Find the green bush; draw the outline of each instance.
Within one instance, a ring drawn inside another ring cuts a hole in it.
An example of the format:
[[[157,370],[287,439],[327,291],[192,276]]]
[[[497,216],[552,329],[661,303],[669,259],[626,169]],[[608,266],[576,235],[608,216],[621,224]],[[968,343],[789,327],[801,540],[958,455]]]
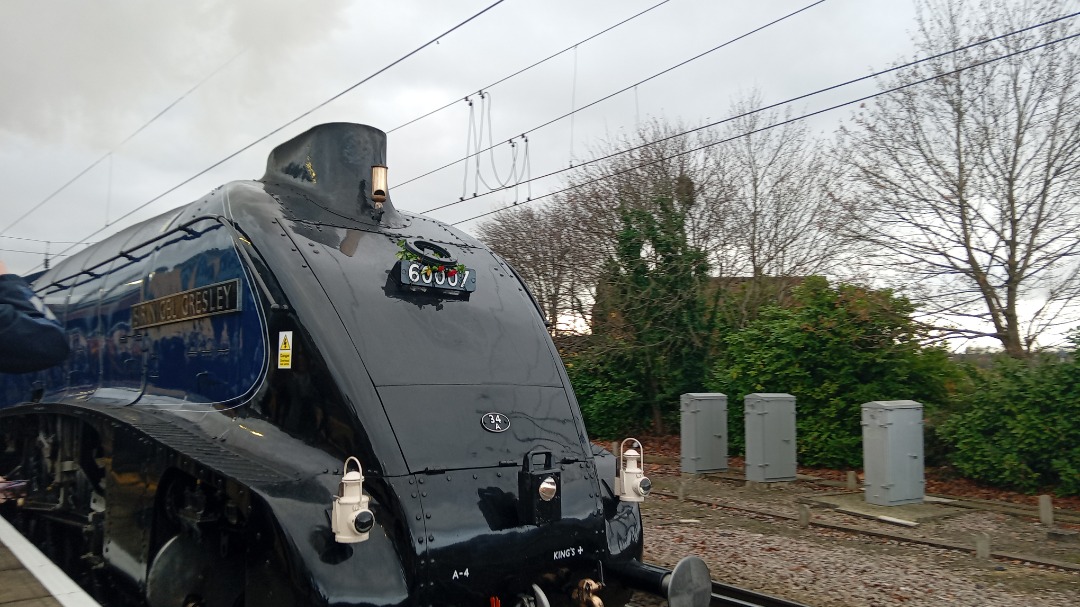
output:
[[[564,361],[583,415],[589,436],[595,439],[614,439],[639,432],[648,426],[651,420],[650,406],[638,392],[636,382],[628,366],[618,364],[618,356],[603,357],[585,353],[565,357]]]
[[[675,196],[657,195],[646,204],[619,201],[619,227],[612,256],[605,260],[603,278],[598,282],[587,350],[571,378],[593,433],[639,432],[647,420],[651,433],[665,434],[678,414],[679,394],[700,390],[707,370],[706,360],[711,332],[703,289],[709,276],[705,252],[693,246],[686,234],[686,217],[694,202],[692,181],[678,176],[674,184]]]
[[[922,334],[911,318],[912,304],[886,290],[876,291],[849,285],[830,286],[824,278],[811,277],[793,291],[793,306],[765,308],[759,319],[725,338],[725,349],[712,374],[708,388],[729,395],[729,420],[732,451],[743,450],[743,399],[746,394],[760,392],[790,393],[796,397],[798,461],[806,466],[857,467],[861,464],[861,404],[869,401],[909,399],[921,402],[928,413],[947,400],[959,376],[959,370],[948,360],[945,350],[921,345]]]
[[[940,434],[952,448],[951,461],[958,471],[972,479],[996,486],[1032,492],[1054,486],[1058,495],[1080,495],[1080,367],[1074,355],[1070,360],[1044,357],[1028,360],[1001,359],[991,370],[982,372],[976,377],[976,387],[964,411],[952,415],[940,428]]]

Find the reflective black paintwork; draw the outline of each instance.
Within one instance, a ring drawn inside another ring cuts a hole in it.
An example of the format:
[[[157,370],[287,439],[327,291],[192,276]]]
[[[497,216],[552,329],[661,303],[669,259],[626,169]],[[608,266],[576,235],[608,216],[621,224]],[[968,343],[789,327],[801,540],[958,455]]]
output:
[[[163,497],[189,477],[218,504],[228,533],[244,537],[246,604],[386,605],[487,604],[493,595],[508,600],[543,581],[555,592],[578,577],[602,577],[602,564],[640,558],[642,532],[637,507],[619,503],[612,493],[613,457],[590,446],[567,376],[531,297],[511,269],[477,240],[443,223],[397,211],[390,199],[379,209],[366,196],[369,166],[385,163],[385,135],[371,126],[323,124],[274,150],[262,181],[231,182],[199,201],[126,230],[59,265],[35,283],[64,321],[76,355],[61,370],[4,380],[7,408],[0,409],[0,427],[37,430],[42,409],[91,428],[104,466],[107,495],[104,558],[113,571],[140,588],[148,583],[146,570],[168,539],[161,517]],[[392,274],[403,239],[433,242],[475,272],[476,290],[467,294],[424,293],[402,287]],[[132,329],[131,305],[231,280],[240,280],[240,311]],[[377,523],[368,542],[336,544],[327,517],[345,456],[361,459]],[[524,461],[536,452],[559,484],[558,510],[537,508]],[[291,368],[278,368],[277,346],[283,331],[292,331]],[[481,416],[496,411],[511,421],[506,432],[485,431]],[[9,405],[35,399],[43,404]]]

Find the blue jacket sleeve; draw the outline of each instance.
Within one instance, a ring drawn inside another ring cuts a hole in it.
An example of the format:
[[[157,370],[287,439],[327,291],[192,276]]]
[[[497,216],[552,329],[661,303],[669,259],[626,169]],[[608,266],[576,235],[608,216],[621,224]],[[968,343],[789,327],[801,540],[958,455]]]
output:
[[[0,373],[25,373],[45,369],[63,362],[69,354],[69,345],[64,330],[44,304],[21,278],[13,274],[0,275]]]

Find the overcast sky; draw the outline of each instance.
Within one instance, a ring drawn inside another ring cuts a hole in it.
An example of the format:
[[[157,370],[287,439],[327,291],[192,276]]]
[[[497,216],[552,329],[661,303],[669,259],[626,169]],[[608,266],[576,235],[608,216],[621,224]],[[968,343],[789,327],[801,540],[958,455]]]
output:
[[[507,0],[390,69],[299,120],[280,128],[491,5],[495,0],[422,1],[260,0],[153,2],[130,0],[5,0],[0,30],[0,159],[5,184],[0,219],[0,256],[13,272],[26,273],[40,266],[45,248],[57,254],[74,241],[93,240],[194,199],[226,181],[261,177],[271,148],[318,123],[341,121],[366,123],[388,131],[458,99],[453,106],[389,134],[388,155],[391,194],[398,208],[419,212],[459,199],[467,175],[462,163],[402,186],[398,184],[465,156],[471,109],[462,99],[472,94],[474,115],[481,113],[477,91],[486,88],[494,141],[504,141],[529,130],[529,169],[534,177],[585,159],[600,141],[633,132],[641,121],[658,118],[694,126],[726,117],[734,97],[756,89],[767,104],[867,74],[913,54],[914,0],[829,0],[542,129],[533,128],[636,83],[790,13],[814,4],[814,0]],[[515,200],[511,191],[433,213],[435,218],[454,223]],[[873,83],[798,102],[794,111],[812,110],[873,92]],[[660,3],[655,9],[489,90],[486,86]],[[280,127],[279,132],[121,221],[117,219]],[[510,148],[503,146],[484,159],[484,177],[492,181],[492,162],[504,179],[512,168]],[[110,156],[24,219],[15,221],[108,152]],[[842,110],[815,121],[814,128],[828,133],[847,113]],[[534,198],[559,186],[558,177],[531,185]],[[171,108],[132,138],[134,132],[176,101]],[[524,147],[518,147],[518,170],[522,170]],[[473,192],[471,168],[465,194]]]

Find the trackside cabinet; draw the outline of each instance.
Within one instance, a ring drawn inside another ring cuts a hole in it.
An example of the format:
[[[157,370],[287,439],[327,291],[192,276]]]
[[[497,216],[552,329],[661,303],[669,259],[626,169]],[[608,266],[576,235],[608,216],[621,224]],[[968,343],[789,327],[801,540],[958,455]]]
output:
[[[727,395],[719,393],[688,393],[681,395],[680,403],[681,419],[681,472],[694,474],[727,470],[728,466],[727,455],[728,446],[727,429]]]
[[[747,481],[768,482],[794,481],[796,477],[796,400],[793,395],[782,393],[755,393],[744,396],[746,449],[745,472]]]
[[[892,401],[874,401],[862,404],[862,417],[864,468],[865,473],[864,486],[865,502],[872,504],[886,506],[921,503],[925,494],[923,427],[923,408],[920,403],[909,400]]]

